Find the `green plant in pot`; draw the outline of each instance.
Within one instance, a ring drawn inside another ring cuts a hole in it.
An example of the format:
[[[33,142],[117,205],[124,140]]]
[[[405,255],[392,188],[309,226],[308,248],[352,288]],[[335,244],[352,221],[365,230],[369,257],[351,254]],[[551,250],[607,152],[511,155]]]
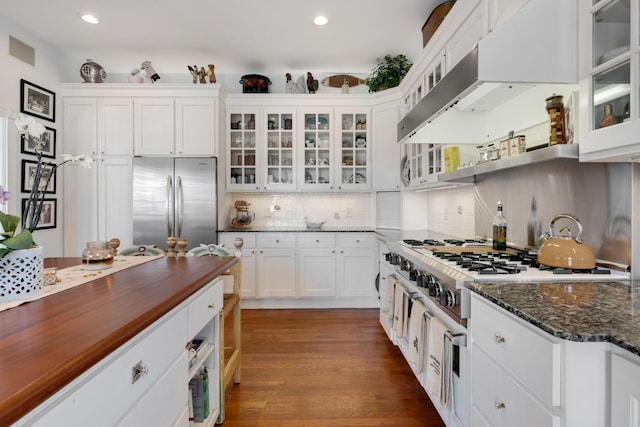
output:
[[[403,53],[396,56],[386,55],[382,60],[378,60],[378,64],[373,68],[366,82],[369,87],[369,92],[377,92],[398,86],[413,64]]]

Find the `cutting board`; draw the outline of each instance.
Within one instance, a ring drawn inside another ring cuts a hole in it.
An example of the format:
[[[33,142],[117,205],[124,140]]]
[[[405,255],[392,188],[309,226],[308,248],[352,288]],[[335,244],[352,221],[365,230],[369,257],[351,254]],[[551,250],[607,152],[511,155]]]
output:
[[[366,84],[366,80],[349,75],[344,74],[340,74],[324,78],[321,82],[324,86],[337,88],[341,88],[345,80],[346,80],[350,87],[357,86],[361,84]]]

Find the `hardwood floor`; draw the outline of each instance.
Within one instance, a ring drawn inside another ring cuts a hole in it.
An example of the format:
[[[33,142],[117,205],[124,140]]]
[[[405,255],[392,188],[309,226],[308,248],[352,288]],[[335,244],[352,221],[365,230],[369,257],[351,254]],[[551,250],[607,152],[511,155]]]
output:
[[[226,417],[222,426],[229,427],[239,426],[302,427],[373,426],[422,427],[444,425],[423,389],[413,375],[399,349],[390,342],[379,323],[377,309],[316,309],[282,310],[242,310],[242,375],[240,384],[232,385],[226,393]]]

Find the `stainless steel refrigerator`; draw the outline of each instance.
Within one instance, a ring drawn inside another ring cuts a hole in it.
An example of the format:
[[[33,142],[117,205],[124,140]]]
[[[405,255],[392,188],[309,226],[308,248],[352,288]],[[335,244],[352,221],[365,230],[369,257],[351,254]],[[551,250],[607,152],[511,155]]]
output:
[[[171,158],[135,157],[133,164],[133,243],[137,245],[155,245],[163,250],[167,249],[167,238],[171,236],[188,238],[188,249],[196,247],[200,244],[217,243],[217,158]]]

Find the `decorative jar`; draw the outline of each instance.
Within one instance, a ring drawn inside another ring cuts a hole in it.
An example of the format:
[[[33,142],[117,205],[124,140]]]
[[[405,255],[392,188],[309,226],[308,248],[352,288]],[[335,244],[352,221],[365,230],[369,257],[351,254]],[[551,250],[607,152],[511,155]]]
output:
[[[91,241],[93,242],[88,242],[86,247],[82,253],[82,258],[83,268],[86,270],[99,270],[111,268],[113,263],[113,251],[108,242],[106,241]]]

